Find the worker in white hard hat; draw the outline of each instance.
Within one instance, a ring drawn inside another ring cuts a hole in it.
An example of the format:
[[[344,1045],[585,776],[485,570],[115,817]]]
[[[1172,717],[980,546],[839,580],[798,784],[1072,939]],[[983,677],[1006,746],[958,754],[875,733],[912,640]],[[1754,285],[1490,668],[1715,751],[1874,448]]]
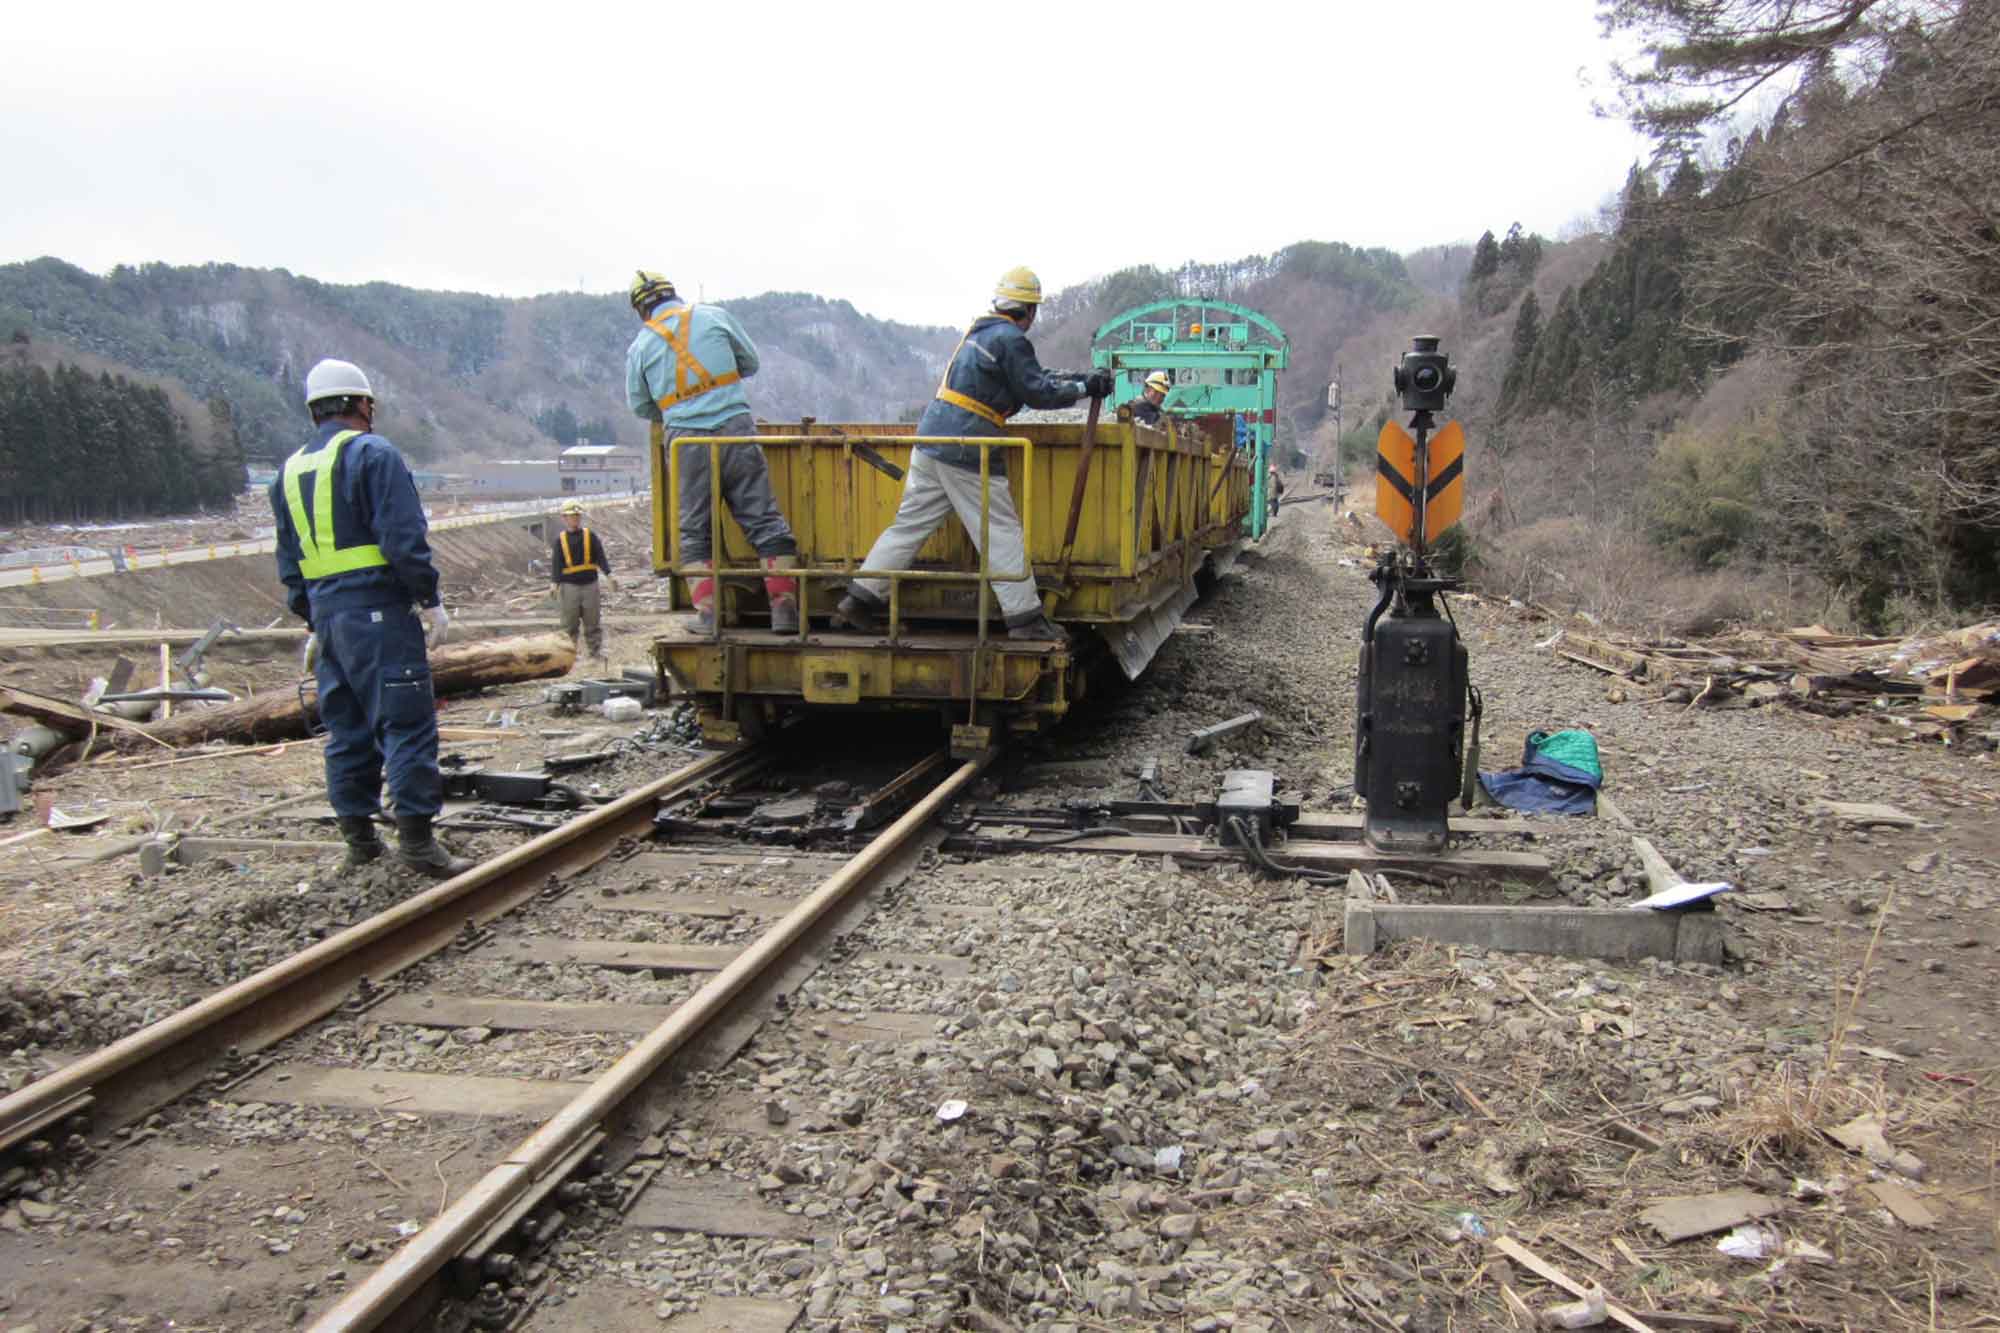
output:
[[[628,404],[638,417],[663,422],[667,444],[677,448],[682,563],[705,567],[711,558],[709,449],[695,442],[704,437],[753,436],[757,432],[741,382],[757,373],[760,363],[756,348],[737,320],[719,305],[686,303],[662,274],[639,270],[629,290],[630,303],[645,325],[627,350]],[[798,628],[797,580],[778,571],[796,568],[797,542],[777,503],[761,446],[720,447],[721,495],[767,572],[763,580],[773,631],[794,633]],[[714,628],[714,577],[699,577],[692,584],[696,631],[707,634]]]
[[[1141,396],[1130,404],[1133,420],[1156,428],[1162,424],[1164,414],[1160,408],[1172,386],[1171,376],[1165,371],[1156,369],[1146,377]]]
[[[1023,408],[1048,409],[1067,407],[1086,397],[1105,398],[1114,384],[1110,370],[1095,370],[1081,380],[1053,375],[1041,366],[1027,334],[1042,299],[1041,283],[1033,271],[1021,266],[1004,273],[994,291],[990,312],[974,321],[949,360],[943,379],[917,424],[919,437],[994,437],[1006,435],[1005,420]],[[873,570],[907,570],[927,538],[954,512],[977,545],[981,530],[980,447],[969,445],[919,444],[913,452],[895,519],[872,546],[861,567]],[[1028,569],[1021,524],[1007,480],[1005,451],[992,450],[987,510],[988,564],[996,573]],[[992,583],[1011,639],[1060,640],[1063,633],[1044,616],[1033,577],[1026,580]],[[833,625],[862,633],[880,633],[887,607],[888,579],[855,579],[833,615]]]
[[[443,801],[429,651],[441,644],[450,626],[427,538],[427,521],[409,468],[392,444],[374,431],[376,400],[366,375],[350,361],[327,359],[314,364],[306,379],[305,402],[316,428],[315,438],[287,459],[271,487],[277,565],[291,608],[309,629],[303,662],[316,681],[318,713],[328,732],[324,753],[329,798],[346,842],[348,869],[373,862],[386,850],[374,828],[386,772],[398,837],[398,857],[405,865],[441,879],[471,869],[471,861],[451,855],[433,836],[432,825]]]
[[[560,507],[561,526],[551,542],[551,576],[559,601],[562,631],[576,643],[580,634],[592,658],[602,665],[605,661],[601,623],[601,598],[600,575],[609,582],[613,570],[598,534],[583,524],[583,508],[578,500],[568,499]]]

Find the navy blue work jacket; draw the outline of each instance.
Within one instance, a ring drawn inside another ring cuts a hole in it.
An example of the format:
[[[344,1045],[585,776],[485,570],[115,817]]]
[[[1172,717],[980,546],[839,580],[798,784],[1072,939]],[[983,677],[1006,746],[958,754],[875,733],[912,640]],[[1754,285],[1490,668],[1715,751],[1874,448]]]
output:
[[[394,606],[434,607],[440,603],[439,578],[427,539],[428,526],[412,474],[390,441],[370,432],[346,441],[335,464],[334,539],[337,548],[374,543],[389,563],[308,581],[300,570],[301,548],[284,491],[283,466],[268,492],[275,518],[277,567],[288,592],[288,607],[312,628],[315,613]],[[328,420],[304,452],[318,452],[336,434],[349,428]],[[314,511],[315,477],[309,473],[302,480],[302,496],[308,516]]]
[[[1025,407],[1044,410],[1070,406],[1085,395],[1080,381],[1054,377],[1040,365],[1031,341],[1013,320],[996,313],[976,320],[946,371],[944,386],[974,399],[1006,418]],[[924,436],[1000,437],[1008,433],[980,416],[940,399],[933,399],[920,417],[917,434]],[[977,471],[980,452],[974,447],[919,445],[917,449],[945,463]],[[1004,475],[1004,451],[993,453],[992,474]]]

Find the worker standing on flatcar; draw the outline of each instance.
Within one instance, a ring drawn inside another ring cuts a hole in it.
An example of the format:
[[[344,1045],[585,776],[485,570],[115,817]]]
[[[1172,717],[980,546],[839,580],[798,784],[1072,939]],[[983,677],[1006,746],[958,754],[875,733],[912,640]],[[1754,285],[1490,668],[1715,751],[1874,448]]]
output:
[[[373,431],[376,404],[366,375],[350,362],[328,359],[315,364],[307,375],[305,401],[316,428],[316,438],[287,459],[270,489],[277,565],[291,608],[308,626],[302,666],[316,678],[318,713],[328,732],[324,758],[329,800],[347,845],[346,869],[373,862],[386,850],[375,830],[385,767],[398,829],[398,857],[406,866],[445,879],[473,867],[438,844],[431,829],[443,799],[429,650],[441,645],[449,626],[427,537],[427,523],[409,467],[390,442]]]
[[[645,323],[627,351],[628,402],[635,415],[664,423],[667,446],[678,450],[679,510],[682,561],[704,574],[711,558],[709,450],[695,442],[703,437],[756,435],[756,428],[741,381],[757,374],[760,363],[755,346],[735,318],[718,305],[684,303],[666,277],[639,270],[629,291],[631,306]],[[797,542],[774,496],[767,462],[760,446],[729,446],[719,449],[722,497],[768,572],[764,579],[773,631],[788,632],[798,629],[797,580],[774,572],[796,567]],[[715,581],[712,575],[695,580],[692,590],[697,632],[713,630]]]
[[[575,643],[580,635],[592,658],[603,664],[605,660],[601,622],[601,600],[600,575],[610,581],[612,568],[599,537],[582,523],[583,511],[581,503],[571,498],[560,505],[562,528],[555,534],[551,547],[551,577],[559,599],[561,631]]]
[[[1025,266],[1004,273],[995,290],[991,312],[974,321],[948,363],[942,382],[917,425],[919,437],[1003,437],[1007,418],[1023,408],[1050,409],[1068,407],[1084,397],[1104,398],[1113,388],[1112,372],[1100,368],[1081,380],[1054,377],[1041,366],[1026,332],[1033,324],[1042,295],[1039,279]],[[980,449],[976,446],[919,444],[913,452],[895,520],[875,542],[863,562],[863,569],[899,570],[910,568],[918,550],[949,514],[956,513],[976,545],[981,531]],[[1004,572],[1028,570],[1022,527],[1005,476],[1005,453],[995,450],[991,461],[987,519],[989,568]],[[1060,640],[1063,633],[1043,615],[1032,574],[1026,581],[993,583],[1011,639]],[[888,579],[855,579],[833,614],[834,627],[879,634],[887,605]]]
[[[1141,397],[1131,404],[1133,420],[1149,426],[1158,427],[1162,424],[1164,414],[1161,407],[1171,387],[1171,379],[1165,371],[1156,370],[1146,377]]]

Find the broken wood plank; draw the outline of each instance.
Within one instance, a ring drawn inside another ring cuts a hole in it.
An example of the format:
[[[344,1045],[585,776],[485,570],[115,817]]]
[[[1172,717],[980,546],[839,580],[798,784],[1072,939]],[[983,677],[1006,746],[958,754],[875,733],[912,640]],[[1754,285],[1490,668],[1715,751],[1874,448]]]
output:
[[[1893,806],[1881,803],[1850,802],[1815,797],[1809,808],[1810,812],[1830,814],[1845,824],[1857,826],[1882,826],[1913,829],[1925,827],[1924,822]]]
[[[1672,1197],[1660,1200],[1640,1213],[1639,1220],[1653,1229],[1669,1242],[1720,1231],[1778,1212],[1782,1206],[1779,1200],[1744,1187],[1705,1195]]]
[[[0,711],[32,718],[55,730],[74,737],[84,737],[94,728],[146,736],[147,729],[113,714],[94,711],[60,698],[16,686],[0,685]]]
[[[1365,902],[1349,899],[1344,914],[1344,949],[1351,954],[1362,954],[1399,939],[1419,939],[1515,952],[1625,960],[1649,957],[1720,965],[1723,958],[1721,921],[1712,913],[1659,912],[1626,908],[1599,908],[1426,904]]]
[[[1867,1184],[1862,1187],[1904,1225],[1913,1229],[1926,1230],[1935,1228],[1938,1218],[1910,1189],[1896,1182],[1884,1180]]]
[[[1492,1245],[1509,1258],[1540,1277],[1579,1298],[1586,1297],[1588,1289],[1510,1237],[1504,1235],[1493,1238]],[[1606,1311],[1610,1318],[1633,1333],[1658,1333],[1655,1329],[1618,1304],[1607,1300]]]
[[[1196,755],[1205,753],[1217,740],[1261,724],[1263,720],[1262,712],[1252,711],[1199,730],[1192,735],[1186,744],[1186,753]]]

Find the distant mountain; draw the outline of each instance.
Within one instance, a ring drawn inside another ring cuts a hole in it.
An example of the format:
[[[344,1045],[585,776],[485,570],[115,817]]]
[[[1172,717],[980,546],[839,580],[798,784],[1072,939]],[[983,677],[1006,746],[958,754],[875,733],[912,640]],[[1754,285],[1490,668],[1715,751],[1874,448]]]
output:
[[[232,410],[247,455],[271,462],[296,446],[308,426],[299,398],[306,370],[321,357],[338,356],[362,364],[382,398],[384,431],[415,458],[545,456],[576,428],[600,442],[640,443],[645,427],[624,405],[624,352],[638,326],[623,296],[565,293],[520,299],[415,290],[381,282],[343,287],[288,273],[224,265],[120,267],[102,278],[53,257],[0,266],[0,340],[16,334],[88,352],[103,363],[178,383],[197,400],[222,399]],[[749,386],[752,409],[767,419],[900,420],[928,401],[956,333],[873,319],[844,302],[795,292],[724,301],[758,345],[764,366]]]

